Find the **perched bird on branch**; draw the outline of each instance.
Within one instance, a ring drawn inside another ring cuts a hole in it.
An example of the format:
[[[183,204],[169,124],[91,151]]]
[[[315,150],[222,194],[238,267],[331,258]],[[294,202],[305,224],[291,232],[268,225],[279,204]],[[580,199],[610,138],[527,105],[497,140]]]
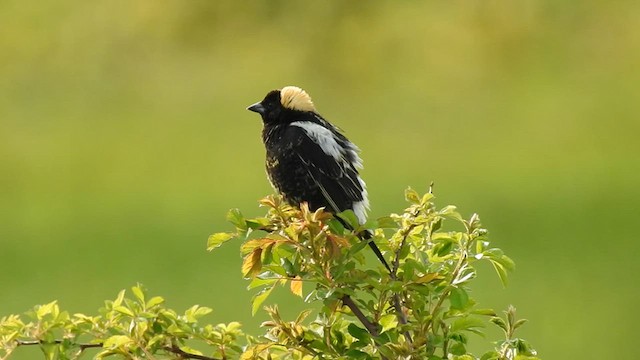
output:
[[[368,195],[365,183],[360,176],[358,170],[362,168],[362,161],[359,155],[359,149],[342,134],[340,130],[318,114],[310,97],[303,89],[293,86],[288,86],[278,90],[270,91],[262,101],[246,108],[261,115],[263,122],[262,138],[266,148],[266,168],[269,180],[274,187],[290,205],[298,206],[303,202],[307,202],[311,211],[322,207],[335,214],[349,209],[353,211],[361,225],[366,222],[369,205]],[[367,242],[379,259],[390,272],[389,266],[376,244],[371,240],[372,234],[367,230],[358,235]]]

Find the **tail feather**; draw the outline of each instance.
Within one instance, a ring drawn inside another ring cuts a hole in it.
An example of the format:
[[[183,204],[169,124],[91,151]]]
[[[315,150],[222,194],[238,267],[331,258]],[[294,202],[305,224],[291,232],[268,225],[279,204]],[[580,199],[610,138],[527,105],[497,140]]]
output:
[[[365,230],[358,235],[361,240],[363,241],[367,241],[369,246],[375,254],[376,256],[389,272],[392,273],[392,270],[382,253],[378,246],[377,246],[373,240],[373,235],[370,231],[366,230]]]
[[[387,262],[378,246],[377,246],[373,240],[373,234],[370,230],[366,230],[359,233],[358,236],[361,241],[366,241],[378,259],[385,267],[391,274],[392,270],[388,262]],[[350,225],[339,217],[334,217],[339,221],[348,229],[354,229]]]

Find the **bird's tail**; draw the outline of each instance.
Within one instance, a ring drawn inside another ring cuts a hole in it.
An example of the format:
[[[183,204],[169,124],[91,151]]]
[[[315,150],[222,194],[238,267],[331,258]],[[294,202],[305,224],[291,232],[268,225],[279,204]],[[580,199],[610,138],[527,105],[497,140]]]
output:
[[[381,251],[378,247],[373,240],[373,234],[370,230],[365,230],[357,234],[361,241],[366,241],[376,256],[389,272],[391,275],[392,271],[390,266],[384,257]],[[336,216],[335,218],[347,228],[353,230],[353,227],[341,218]]]
[[[358,237],[363,241],[367,241],[376,256],[389,272],[390,274],[394,274],[391,268],[378,247],[373,241],[373,235],[370,231],[366,230],[358,234]],[[329,206],[328,209],[332,209],[334,214],[340,213],[341,211],[321,182],[317,180],[313,173],[308,169],[309,174],[316,184],[322,193],[324,197],[327,201]],[[353,228],[346,222],[339,217],[336,217],[344,226],[353,230]],[[308,163],[299,153],[298,156],[303,163]],[[360,179],[361,186],[364,187],[364,183]]]
[[[373,235],[368,229],[358,234],[358,236],[362,241],[366,241],[376,256],[391,274],[392,270],[382,253],[378,246],[377,246],[373,240]]]

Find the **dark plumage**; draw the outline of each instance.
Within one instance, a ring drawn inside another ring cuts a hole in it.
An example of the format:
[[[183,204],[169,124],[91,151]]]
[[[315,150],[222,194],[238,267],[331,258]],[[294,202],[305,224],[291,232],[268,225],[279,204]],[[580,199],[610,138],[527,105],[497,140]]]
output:
[[[339,129],[327,121],[318,114],[308,94],[298,87],[288,86],[280,90],[273,90],[260,102],[248,107],[248,110],[260,113],[264,125],[262,136],[266,149],[266,166],[268,177],[273,187],[292,205],[297,205],[306,201],[312,211],[322,207],[335,214],[351,208],[361,224],[365,223],[369,206],[368,196],[365,183],[359,176],[358,170],[362,168],[362,162],[358,154],[360,150],[342,134]],[[370,240],[370,245],[383,264],[389,267],[377,246]],[[365,232],[361,238],[370,239],[372,234]]]

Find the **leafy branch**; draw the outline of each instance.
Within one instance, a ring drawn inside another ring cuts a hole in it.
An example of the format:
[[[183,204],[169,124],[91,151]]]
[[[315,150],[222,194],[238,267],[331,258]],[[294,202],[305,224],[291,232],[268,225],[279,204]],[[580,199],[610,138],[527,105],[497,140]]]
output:
[[[47,359],[78,359],[85,350],[93,348],[102,349],[94,358],[99,359],[111,356],[119,356],[125,358],[152,358],[156,355],[168,356],[172,358],[208,360],[223,359],[240,354],[242,350],[237,341],[242,335],[239,323],[235,323],[201,326],[197,320],[210,313],[211,309],[195,305],[181,314],[163,306],[164,299],[158,296],[147,299],[146,292],[142,286],[138,285],[131,288],[133,297],[125,297],[125,290],[121,291],[115,299],[106,301],[98,316],[89,316],[82,314],[71,314],[60,310],[57,301],[37,306],[25,314],[32,321],[25,321],[21,316],[13,315],[2,317],[0,321],[0,359],[7,359],[17,348],[25,346],[39,346]],[[205,356],[201,352],[186,345],[187,340],[196,341],[209,348],[210,356]]]
[[[515,308],[510,307],[501,318],[492,310],[477,307],[468,290],[476,275],[476,262],[490,262],[504,286],[515,264],[499,249],[491,246],[477,214],[464,219],[453,206],[436,207],[431,191],[421,196],[409,188],[404,194],[410,205],[402,212],[379,218],[360,225],[352,211],[339,214],[340,220],[322,210],[312,211],[304,204],[299,208],[288,206],[279,196],[268,196],[259,202],[267,209],[265,217],[245,218],[239,210],[231,210],[226,217],[235,227],[235,231],[213,234],[207,243],[210,251],[234,239],[241,239],[242,275],[249,280],[248,289],[255,292],[251,302],[252,312],[264,309],[271,319],[261,324],[265,332],[259,336],[245,336],[237,322],[213,325],[201,321],[212,309],[196,305],[181,313],[164,306],[164,298],[157,296],[150,297],[141,285],[134,286],[128,294],[122,290],[114,300],[108,300],[95,316],[60,311],[57,302],[36,306],[24,315],[10,315],[0,318],[0,360],[7,360],[21,347],[38,346],[48,360],[78,359],[90,350],[97,351],[93,358],[152,359],[246,360],[289,359],[479,359],[467,351],[469,336],[482,333],[487,323],[501,328],[505,336],[481,356],[480,360],[535,360],[536,353],[527,341],[516,336],[516,332],[526,321],[516,319]],[[276,305],[262,306],[272,293],[278,287],[285,287],[301,301],[320,303],[319,311],[305,310],[292,321],[283,319]],[[368,246],[356,234],[369,230],[391,265],[391,272],[376,262],[376,267],[368,266],[363,250]]]
[[[514,262],[499,249],[491,247],[477,213],[465,220],[452,205],[437,209],[431,190],[422,196],[410,188],[404,195],[410,205],[403,212],[374,220],[360,226],[354,214],[349,211],[339,214],[341,222],[322,210],[312,211],[304,204],[299,209],[289,206],[276,196],[270,196],[260,201],[268,210],[265,217],[245,218],[239,210],[232,210],[227,217],[236,226],[236,233],[213,234],[209,244],[212,249],[233,238],[245,238],[242,248],[244,276],[250,280],[249,288],[258,290],[251,303],[255,313],[276,287],[289,284],[292,293],[308,302],[322,302],[322,307],[316,320],[322,327],[302,327],[306,346],[317,344],[315,351],[329,358],[345,356],[368,358],[396,358],[400,356],[416,358],[470,356],[466,350],[469,333],[478,334],[495,312],[489,309],[477,309],[468,292],[468,285],[476,277],[475,262],[487,261],[492,264],[502,283],[506,286],[507,272],[514,269]],[[356,235],[365,229],[374,233],[373,240],[391,259],[391,271],[381,268],[367,268],[362,250],[367,246]],[[299,347],[301,343],[289,337],[272,343],[287,347]],[[275,347],[263,348],[263,355],[270,354]],[[315,285],[305,292],[299,284]],[[535,356],[532,350],[518,355]],[[493,350],[486,353],[486,359],[492,359]],[[443,230],[446,223],[451,223],[449,230]],[[455,231],[456,222],[462,230]]]

